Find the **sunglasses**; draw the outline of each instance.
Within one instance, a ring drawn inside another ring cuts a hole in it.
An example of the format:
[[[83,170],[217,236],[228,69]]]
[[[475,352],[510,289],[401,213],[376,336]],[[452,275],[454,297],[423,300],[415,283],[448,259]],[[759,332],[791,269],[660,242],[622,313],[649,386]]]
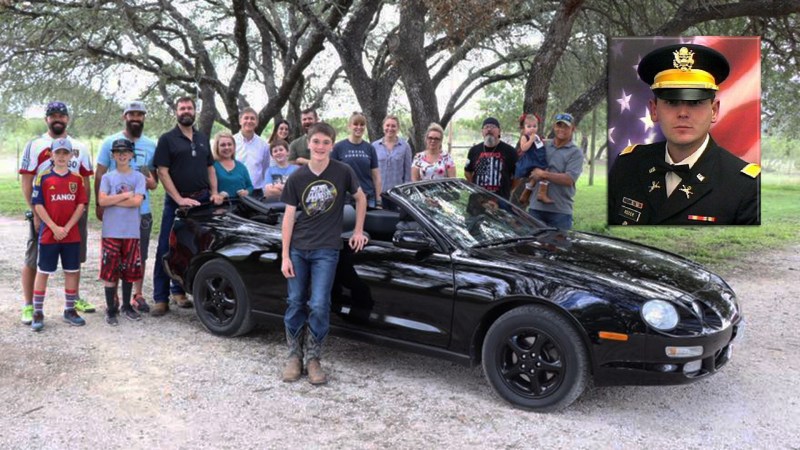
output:
[[[558,121],[566,121],[570,123],[572,123],[574,119],[573,118],[570,114],[566,113],[560,113],[555,116],[555,120]]]

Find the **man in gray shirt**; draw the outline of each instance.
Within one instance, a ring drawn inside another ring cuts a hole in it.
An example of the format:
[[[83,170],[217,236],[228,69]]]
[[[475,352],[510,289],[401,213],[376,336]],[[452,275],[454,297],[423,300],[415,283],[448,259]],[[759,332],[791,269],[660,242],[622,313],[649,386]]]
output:
[[[544,180],[550,182],[548,194],[553,203],[545,203],[537,199],[532,202],[529,213],[549,226],[564,230],[572,229],[573,222],[573,199],[576,192],[575,185],[582,171],[583,163],[583,152],[572,141],[575,128],[573,115],[566,113],[560,113],[555,116],[556,121],[553,127],[555,138],[546,144],[546,153],[548,166],[548,170],[536,169],[532,172],[532,177],[535,181]]]

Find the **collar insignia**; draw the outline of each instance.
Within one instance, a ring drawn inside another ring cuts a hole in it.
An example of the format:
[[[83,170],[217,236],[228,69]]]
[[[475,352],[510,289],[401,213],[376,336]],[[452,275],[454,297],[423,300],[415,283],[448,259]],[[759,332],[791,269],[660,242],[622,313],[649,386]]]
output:
[[[705,176],[699,173],[696,176],[699,181],[702,182],[704,181],[705,177]]]
[[[655,172],[656,170],[656,168],[655,167],[651,167],[648,172],[649,173],[651,174]]]
[[[657,181],[652,181],[648,192],[652,192],[657,189],[661,189],[660,183]]]
[[[691,186],[682,185],[680,189],[679,188],[680,191],[685,193],[686,194],[686,198],[689,199],[692,194],[694,194],[694,192],[692,192],[692,186],[690,185]]]

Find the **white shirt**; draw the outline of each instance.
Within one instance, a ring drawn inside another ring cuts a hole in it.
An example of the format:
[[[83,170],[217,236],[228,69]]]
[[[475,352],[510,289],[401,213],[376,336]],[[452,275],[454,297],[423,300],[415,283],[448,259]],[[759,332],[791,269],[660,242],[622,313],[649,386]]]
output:
[[[235,134],[234,139],[236,146],[235,159],[243,163],[248,170],[254,189],[263,189],[265,184],[265,174],[270,164],[270,148],[268,142],[255,133],[252,138],[248,140],[240,133]]]
[[[679,162],[673,162],[668,149],[668,143],[665,147],[665,161],[669,164],[675,164],[688,165],[691,170],[693,166],[703,154],[708,144],[710,135],[707,135],[702,145],[692,154],[690,156]],[[668,198],[682,180],[680,176],[674,172],[667,172],[665,176],[665,184],[667,191]]]

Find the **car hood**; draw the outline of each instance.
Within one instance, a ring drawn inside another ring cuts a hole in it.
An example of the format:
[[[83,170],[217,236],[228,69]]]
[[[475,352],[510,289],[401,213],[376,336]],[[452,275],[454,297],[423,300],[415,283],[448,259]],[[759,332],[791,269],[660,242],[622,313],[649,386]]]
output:
[[[535,274],[570,280],[584,286],[598,282],[604,284],[606,289],[624,290],[644,299],[658,298],[689,301],[706,298],[713,303],[732,301],[732,291],[722,279],[696,263],[677,255],[646,246],[618,239],[580,232],[553,232],[544,233],[537,240],[533,239],[469,250],[474,257],[513,267],[528,274]]]

